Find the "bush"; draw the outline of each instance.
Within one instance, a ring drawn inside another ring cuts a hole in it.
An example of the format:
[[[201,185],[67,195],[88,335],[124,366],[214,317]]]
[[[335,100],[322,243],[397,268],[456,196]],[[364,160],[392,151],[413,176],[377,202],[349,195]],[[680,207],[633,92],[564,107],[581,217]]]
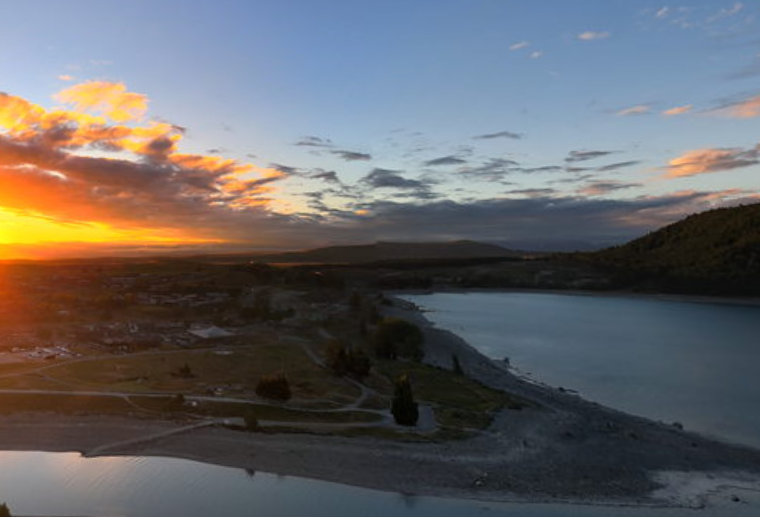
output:
[[[172,376],[180,378],[187,379],[195,377],[195,375],[192,370],[190,366],[186,363],[184,365],[178,368],[178,369],[171,373]]]
[[[287,377],[282,372],[274,375],[264,376],[260,378],[255,389],[256,394],[262,397],[284,402],[290,399],[292,395]]]
[[[452,354],[452,370],[455,374],[459,375],[463,375],[464,373],[461,364],[457,355],[456,354]]]
[[[326,352],[326,365],[337,375],[342,377],[348,375],[360,380],[367,376],[371,368],[371,363],[369,357],[361,350],[348,347],[339,341],[335,340],[328,345]]]
[[[248,410],[244,415],[245,430],[253,432],[260,430],[260,423],[253,410]]]
[[[394,391],[394,396],[392,400],[391,411],[397,424],[407,426],[415,426],[419,417],[418,405],[414,400],[411,384],[406,374],[402,374],[396,381]]]
[[[423,334],[418,326],[410,322],[404,320],[393,318],[386,318],[379,323],[375,334],[374,343],[375,352],[379,358],[396,359],[399,357],[408,358],[418,361],[422,359],[423,355],[422,345],[424,340]]]

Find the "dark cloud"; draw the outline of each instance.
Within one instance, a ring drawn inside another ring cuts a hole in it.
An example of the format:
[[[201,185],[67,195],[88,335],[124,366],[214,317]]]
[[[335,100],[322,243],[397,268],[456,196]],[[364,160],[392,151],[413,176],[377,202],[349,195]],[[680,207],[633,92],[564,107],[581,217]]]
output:
[[[326,182],[333,183],[341,183],[340,179],[335,171],[328,171],[321,169],[314,169],[309,172],[308,177],[312,179],[317,179],[322,180]]]
[[[542,166],[538,167],[524,168],[519,168],[513,169],[517,172],[527,174],[542,173],[546,173],[559,172],[564,170],[564,168],[560,166]]]
[[[555,189],[551,188],[527,188],[525,189],[519,189],[509,190],[505,192],[506,194],[517,195],[523,195],[529,197],[544,197],[553,195],[559,192]]]
[[[606,195],[613,192],[642,186],[640,183],[626,183],[611,181],[595,181],[582,186],[578,191],[581,194],[587,196],[597,196]]]
[[[330,139],[322,138],[315,136],[304,136],[292,145],[299,146],[313,147],[328,148],[333,147],[333,143]]]
[[[385,169],[379,168],[375,168],[367,175],[361,181],[369,185],[374,188],[416,189],[420,189],[424,190],[428,189],[428,184],[419,180],[405,178],[399,174],[403,171]]]
[[[625,161],[623,162],[619,162],[610,164],[603,166],[598,167],[594,170],[601,172],[605,172],[616,171],[625,168],[637,165],[641,163],[640,161]]]
[[[567,172],[575,173],[584,172],[589,170],[593,170],[593,168],[587,167],[583,167],[565,166],[564,170]]]
[[[353,227],[349,225],[344,236],[347,241],[404,239],[409,240],[449,240],[463,238],[494,242],[525,241],[536,240],[538,235],[550,249],[552,242],[563,243],[572,240],[599,246],[620,243],[642,235],[691,213],[713,207],[722,194],[714,192],[691,192],[693,193],[651,197],[641,197],[627,200],[575,197],[546,197],[489,199],[466,203],[444,200],[425,203],[403,203],[388,201],[380,201],[364,205],[369,214]],[[735,203],[741,200],[727,195],[725,202]]]
[[[461,175],[485,181],[504,183],[504,177],[511,173],[515,172],[515,168],[519,167],[519,163],[512,160],[501,158],[491,158],[479,166],[462,168],[457,172]]]
[[[566,162],[576,162],[590,160],[605,156],[616,153],[618,151],[609,151],[587,150],[572,150],[565,159]]]
[[[564,178],[550,181],[547,183],[554,184],[568,184],[577,183],[593,179],[596,177],[594,174],[582,174],[584,175],[572,176],[574,177]]]
[[[524,136],[521,134],[508,131],[502,131],[498,132],[479,135],[472,138],[481,140],[486,139],[496,139],[501,138],[516,139],[520,139]]]
[[[424,162],[424,166],[435,166],[458,165],[467,163],[465,160],[453,155],[448,156],[440,157]]]
[[[289,176],[301,174],[304,171],[301,169],[296,167],[275,163],[270,163],[269,167]]]
[[[347,161],[366,161],[371,160],[372,156],[370,154],[351,151],[345,150],[331,150],[330,153],[338,156]]]

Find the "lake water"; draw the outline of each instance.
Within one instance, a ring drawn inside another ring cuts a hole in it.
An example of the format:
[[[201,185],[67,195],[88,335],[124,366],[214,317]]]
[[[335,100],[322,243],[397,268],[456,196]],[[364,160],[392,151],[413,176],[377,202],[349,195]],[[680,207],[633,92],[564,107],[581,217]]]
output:
[[[586,397],[635,413],[669,421],[678,420],[691,428],[756,445],[760,444],[760,378],[755,370],[760,366],[760,308],[667,302],[657,300],[515,293],[409,295],[405,298],[433,311],[427,315],[440,326],[454,331],[494,358],[510,357],[514,365],[547,383],[578,389]],[[251,472],[171,458],[82,458],[78,453],[0,452],[0,501],[6,501],[15,515],[50,515],[100,517],[231,517],[255,515],[259,517],[371,517],[375,516],[444,517],[496,516],[521,517],[754,517],[760,514],[760,494],[737,492],[743,502],[732,502],[726,493],[703,511],[617,508],[564,505],[493,504],[393,494],[306,479]]]
[[[754,517],[760,504],[757,495],[740,493],[741,499],[751,502],[732,503],[724,496],[718,505],[697,513],[692,510],[660,510],[536,504],[487,504],[475,502],[399,495],[311,480],[257,473],[177,459],[132,457],[84,458],[76,453],[0,452],[0,501],[6,501],[14,515],[85,516],[92,517],[237,517],[244,516],[271,517],[404,517],[459,517],[482,516],[539,517]]]
[[[509,357],[513,367],[546,384],[578,390],[583,397],[632,413],[667,422],[680,422],[688,429],[730,440],[760,447],[760,307],[755,306],[667,301],[651,298],[572,295],[516,292],[476,293],[442,293],[403,297],[429,311],[426,316],[439,327],[452,331],[492,358]]]

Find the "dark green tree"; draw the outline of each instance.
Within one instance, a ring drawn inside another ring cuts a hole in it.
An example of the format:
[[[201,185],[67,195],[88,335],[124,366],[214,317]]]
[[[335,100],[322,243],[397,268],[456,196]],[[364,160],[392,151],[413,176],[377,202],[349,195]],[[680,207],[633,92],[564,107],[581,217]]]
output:
[[[374,344],[375,352],[378,357],[387,359],[408,358],[417,361],[422,360],[423,354],[422,346],[424,339],[423,333],[418,326],[408,321],[395,318],[386,318],[379,322],[374,338]]]
[[[455,374],[459,375],[463,375],[464,373],[461,364],[457,355],[456,354],[452,354],[452,370]]]
[[[292,395],[288,379],[282,372],[274,375],[264,376],[260,378],[255,389],[256,394],[262,397],[284,402],[290,399]]]
[[[411,384],[406,374],[402,374],[395,382],[394,395],[391,406],[391,411],[397,424],[407,426],[415,426],[419,417],[418,405],[414,400]]]
[[[2,503],[1,505],[0,503],[0,517],[11,517],[11,513],[6,503]]]
[[[249,409],[244,415],[244,421],[246,430],[252,432],[258,431],[260,428],[260,423],[254,411]]]

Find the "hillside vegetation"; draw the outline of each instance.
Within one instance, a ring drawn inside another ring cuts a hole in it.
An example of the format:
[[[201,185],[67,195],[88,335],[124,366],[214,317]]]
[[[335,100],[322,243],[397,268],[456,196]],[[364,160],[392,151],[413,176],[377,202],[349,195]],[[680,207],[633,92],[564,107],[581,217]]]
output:
[[[610,268],[617,276],[616,283],[674,291],[735,294],[760,294],[760,203],[729,208],[722,208],[695,214],[628,243],[583,256],[585,260]]]

